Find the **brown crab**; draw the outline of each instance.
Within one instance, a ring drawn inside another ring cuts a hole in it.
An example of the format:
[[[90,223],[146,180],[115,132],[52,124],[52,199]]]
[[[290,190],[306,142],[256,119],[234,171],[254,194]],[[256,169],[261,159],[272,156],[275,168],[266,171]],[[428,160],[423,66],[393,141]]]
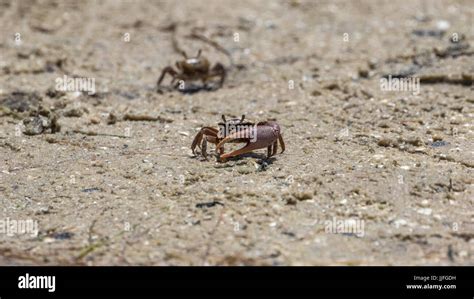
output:
[[[178,61],[176,63],[176,67],[178,71],[175,70],[170,66],[165,67],[162,72],[157,82],[158,91],[160,88],[161,82],[162,82],[166,74],[170,74],[172,77],[171,85],[173,85],[176,80],[183,81],[183,82],[201,80],[205,86],[208,80],[214,77],[220,77],[218,87],[221,87],[223,84],[226,76],[226,72],[224,67],[221,63],[217,63],[210,69],[210,64],[207,58],[201,56],[201,50],[199,50],[196,57],[188,58],[185,52],[183,50],[182,55],[184,56],[184,60]],[[177,85],[173,86],[176,88]]]
[[[266,121],[257,123],[253,128],[248,128],[242,131],[237,131],[227,136],[217,144],[216,150],[220,151],[226,142],[246,142],[246,145],[242,148],[226,154],[221,153],[220,158],[223,161],[228,158],[236,156],[253,151],[258,149],[267,148],[267,158],[269,158],[277,153],[278,147],[278,140],[282,149],[281,153],[285,152],[285,144],[282,137],[280,126],[274,121]]]
[[[285,152],[285,146],[279,125],[273,121],[260,122],[256,124],[249,122],[244,122],[245,118],[243,114],[241,119],[231,119],[227,121],[223,114],[222,118],[224,122],[219,123],[219,129],[211,127],[203,127],[195,137],[191,146],[193,153],[195,153],[195,148],[202,142],[200,147],[202,155],[207,159],[207,141],[216,144],[216,150],[220,155],[219,157],[221,161],[225,161],[225,159],[247,153],[257,149],[267,148],[267,157],[269,158],[277,153],[278,145],[278,140],[282,149],[281,153]],[[229,142],[236,143],[247,143],[244,147],[226,154],[224,152],[224,144]]]

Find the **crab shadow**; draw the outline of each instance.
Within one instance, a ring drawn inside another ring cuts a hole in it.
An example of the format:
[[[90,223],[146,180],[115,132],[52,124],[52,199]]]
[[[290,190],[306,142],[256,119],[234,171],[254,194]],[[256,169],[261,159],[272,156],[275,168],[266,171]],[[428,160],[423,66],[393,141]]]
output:
[[[205,85],[192,84],[188,84],[185,88],[181,88],[178,86],[173,87],[171,86],[160,86],[157,91],[159,93],[177,91],[183,94],[194,94],[200,92],[210,92],[218,90],[220,86],[214,84],[210,85],[205,84]]]
[[[264,168],[265,167],[271,165],[276,159],[277,158],[273,157],[268,158],[266,154],[255,153],[251,152],[253,153],[248,153],[225,159],[227,160],[223,163],[230,161],[236,162],[237,161],[241,161],[250,158],[257,160],[256,162],[261,165],[261,166],[265,164]]]
[[[231,161],[234,162],[242,161],[246,159],[251,158],[257,160],[256,162],[261,165],[265,165],[264,167],[271,165],[276,159],[277,158],[273,157],[268,158],[267,155],[258,153],[247,153],[241,155],[229,158],[228,158],[224,161],[219,161],[218,154],[210,155],[206,158],[203,157],[198,154],[190,157],[192,159],[198,159],[202,161],[210,161],[210,159],[215,159],[223,164],[224,164]]]

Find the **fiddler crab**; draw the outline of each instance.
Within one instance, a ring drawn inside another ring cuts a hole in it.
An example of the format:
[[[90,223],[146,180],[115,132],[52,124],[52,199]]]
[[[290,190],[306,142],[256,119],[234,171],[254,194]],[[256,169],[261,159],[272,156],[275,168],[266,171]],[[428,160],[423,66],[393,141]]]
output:
[[[228,120],[222,115],[223,122],[218,123],[219,130],[213,127],[203,127],[194,138],[191,148],[194,155],[196,146],[200,147],[202,156],[207,159],[207,141],[216,145],[216,150],[219,154],[220,161],[223,162],[228,158],[234,157],[243,154],[259,149],[267,148],[267,158],[269,158],[277,153],[279,142],[282,149],[281,153],[285,152],[285,144],[282,137],[280,127],[275,121],[266,121],[255,123],[245,121],[245,114],[240,118],[233,118]],[[244,147],[229,153],[224,153],[224,147],[225,143],[247,143]]]
[[[215,77],[220,77],[217,87],[222,87],[226,76],[226,71],[224,67],[221,63],[216,63],[211,69],[208,59],[202,56],[201,55],[201,48],[197,53],[196,57],[188,58],[185,52],[181,52],[185,59],[176,62],[176,67],[178,71],[174,70],[170,65],[164,68],[157,82],[157,90],[161,91],[161,84],[166,74],[170,74],[172,77],[171,86],[184,90],[186,82],[192,81],[201,80],[204,86],[206,89],[208,80]],[[176,81],[178,80],[177,84],[173,85]]]

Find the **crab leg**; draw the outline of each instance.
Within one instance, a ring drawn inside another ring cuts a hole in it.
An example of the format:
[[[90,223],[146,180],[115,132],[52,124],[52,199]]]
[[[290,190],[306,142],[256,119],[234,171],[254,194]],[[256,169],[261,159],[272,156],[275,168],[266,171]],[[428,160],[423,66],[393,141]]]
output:
[[[201,152],[204,158],[207,158],[207,142],[210,142],[217,145],[218,143],[218,138],[213,136],[207,135],[203,138],[201,148]]]
[[[267,158],[270,158],[272,155],[272,145],[269,145],[267,148]]]
[[[226,77],[226,73],[225,69],[223,65],[219,63],[217,63],[212,69],[212,70],[209,77],[220,77],[219,86],[222,86],[224,82]]]
[[[195,151],[196,146],[199,146],[199,144],[202,140],[204,135],[209,135],[213,137],[217,137],[218,130],[214,128],[210,127],[203,127],[198,133],[194,139],[192,143],[191,147],[193,154],[195,154],[194,149]]]
[[[282,148],[281,154],[282,153],[285,151],[285,144],[284,142],[281,134],[279,134],[278,137],[280,144]]]
[[[177,72],[171,67],[169,66],[164,68],[157,82],[157,86],[161,86],[160,85],[164,78],[167,73],[169,73],[174,79],[177,75]]]
[[[278,141],[275,141],[273,144],[273,150],[271,156],[272,156],[276,155],[278,148]]]
[[[203,139],[201,147],[201,153],[203,157],[207,159],[207,138],[203,138]]]

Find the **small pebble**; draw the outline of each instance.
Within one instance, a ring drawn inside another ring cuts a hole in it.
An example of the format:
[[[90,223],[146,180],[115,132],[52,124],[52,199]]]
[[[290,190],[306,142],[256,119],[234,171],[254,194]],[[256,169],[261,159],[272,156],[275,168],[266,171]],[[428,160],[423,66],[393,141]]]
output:
[[[446,30],[450,27],[450,23],[448,21],[444,20],[439,20],[438,22],[437,20],[436,26],[438,30]]]
[[[407,225],[407,221],[404,219],[398,219],[393,222],[393,223],[397,229],[398,228],[401,226],[403,226]]]
[[[421,201],[420,205],[425,207],[429,205],[429,201],[425,199],[426,200]]]
[[[388,147],[392,145],[393,143],[391,139],[387,138],[383,138],[381,139],[376,143],[380,146]]]
[[[431,215],[432,211],[432,209],[430,208],[420,208],[422,209],[418,209],[417,212],[420,214],[427,215],[427,216]]]

